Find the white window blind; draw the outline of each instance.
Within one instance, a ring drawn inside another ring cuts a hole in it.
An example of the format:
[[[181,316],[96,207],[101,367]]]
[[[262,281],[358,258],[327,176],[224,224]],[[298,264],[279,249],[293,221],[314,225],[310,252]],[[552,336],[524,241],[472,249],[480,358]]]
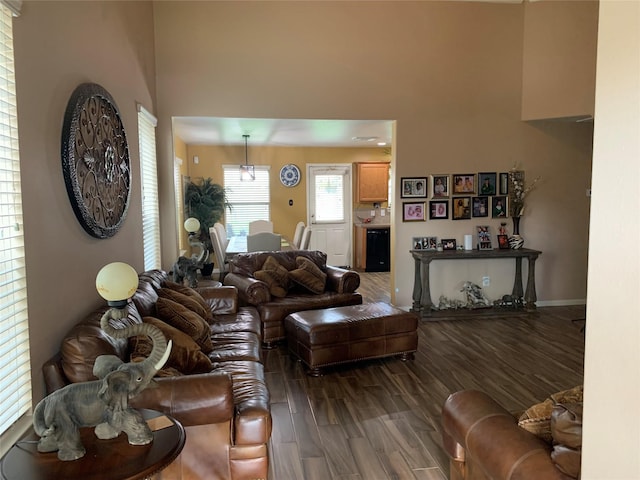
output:
[[[26,281],[19,157],[12,29],[12,12],[4,5],[0,5],[0,12],[0,406],[0,434],[3,434],[2,443],[3,451],[7,442],[4,434],[31,409],[31,384]]]
[[[223,166],[224,174],[224,186],[228,201],[230,205],[225,209],[225,225],[228,236],[246,236],[249,222],[256,220],[270,220],[270,205],[269,166],[255,166],[255,181],[240,181],[240,170],[238,164],[237,165]]]
[[[157,167],[155,133],[157,122],[156,118],[142,106],[138,104],[138,122],[141,173],[142,193],[142,217],[144,264],[144,270],[159,269],[161,265],[160,244],[160,235],[157,179]]]
[[[184,232],[183,226],[180,222],[180,219],[185,219],[184,212],[184,192],[181,171],[181,165],[183,164],[183,160],[175,156],[173,172],[174,182],[174,189],[176,213],[176,218],[178,221],[177,225],[178,245],[179,250],[181,251],[185,249],[184,235],[181,234]]]

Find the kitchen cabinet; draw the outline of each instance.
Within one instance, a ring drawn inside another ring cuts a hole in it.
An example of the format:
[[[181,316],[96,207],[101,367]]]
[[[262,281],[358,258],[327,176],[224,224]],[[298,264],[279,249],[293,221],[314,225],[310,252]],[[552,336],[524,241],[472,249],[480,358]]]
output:
[[[384,202],[388,201],[389,169],[389,163],[383,162],[378,162],[374,163],[356,163],[356,191],[357,195],[356,200],[357,203],[363,203]]]

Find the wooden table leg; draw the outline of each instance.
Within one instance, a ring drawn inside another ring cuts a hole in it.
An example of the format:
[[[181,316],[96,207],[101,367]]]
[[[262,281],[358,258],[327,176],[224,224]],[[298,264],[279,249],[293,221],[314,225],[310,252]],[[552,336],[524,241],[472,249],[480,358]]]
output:
[[[422,308],[422,317],[430,317],[432,313],[432,305],[433,305],[430,292],[430,267],[431,259],[422,259],[421,264],[422,286],[422,298],[421,302]]]
[[[522,270],[522,257],[516,257],[515,260],[516,263],[514,283],[512,292],[512,296],[516,299],[522,299],[523,295]]]
[[[538,256],[530,256],[528,259],[528,275],[526,291],[524,299],[526,304],[525,306],[527,310],[535,310],[536,306],[537,296],[535,284],[535,263]]]
[[[413,302],[411,310],[413,312],[419,313],[422,309],[421,298],[422,292],[421,275],[420,258],[414,258],[414,285],[412,299],[413,297]]]

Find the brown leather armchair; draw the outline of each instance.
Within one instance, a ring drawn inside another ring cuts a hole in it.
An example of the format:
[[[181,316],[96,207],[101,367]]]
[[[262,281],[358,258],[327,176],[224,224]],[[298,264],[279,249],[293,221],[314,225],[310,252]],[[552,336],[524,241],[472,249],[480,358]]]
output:
[[[450,459],[450,480],[571,480],[575,477],[564,475],[551,458],[552,447],[537,436],[518,426],[517,418],[501,406],[483,391],[465,390],[454,393],[448,397],[442,409],[443,439],[444,448]]]
[[[357,271],[326,265],[327,255],[319,251],[295,250],[273,252],[257,252],[237,255],[230,260],[230,272],[224,277],[224,284],[237,287],[241,305],[255,306],[260,315],[262,340],[265,346],[270,348],[276,342],[285,338],[284,320],[287,315],[300,311],[362,304],[362,297],[356,290],[360,284],[360,278]],[[327,275],[325,290],[321,293],[311,293],[299,288],[292,288],[284,298],[272,296],[267,284],[255,278],[254,273],[261,269],[269,256],[273,256],[279,263],[289,271],[296,269],[296,258],[300,256],[310,259]]]

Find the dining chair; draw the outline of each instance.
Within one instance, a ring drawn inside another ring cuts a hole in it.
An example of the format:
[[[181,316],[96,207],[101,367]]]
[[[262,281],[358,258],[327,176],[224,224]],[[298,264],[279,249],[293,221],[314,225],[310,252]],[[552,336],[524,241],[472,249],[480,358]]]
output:
[[[302,235],[302,238],[300,242],[299,249],[302,250],[308,250],[311,236],[312,232],[310,226],[306,226]]]
[[[209,232],[213,248],[214,262],[218,269],[218,281],[222,282],[225,274],[228,272],[228,263],[225,257],[226,248],[224,251],[223,249],[215,227],[210,227]]]
[[[292,241],[292,244],[295,249],[299,249],[301,241],[305,226],[304,222],[301,221],[297,223]]]
[[[263,220],[257,220],[249,223],[249,235],[261,232],[269,232],[273,233],[273,224],[271,221]]]
[[[221,246],[225,252],[225,254],[229,243],[229,240],[226,229],[224,225],[218,222],[217,221],[214,225],[214,229],[215,228],[219,238]]]
[[[277,251],[281,250],[281,235],[268,232],[261,232],[247,236],[247,252],[268,251]]]

